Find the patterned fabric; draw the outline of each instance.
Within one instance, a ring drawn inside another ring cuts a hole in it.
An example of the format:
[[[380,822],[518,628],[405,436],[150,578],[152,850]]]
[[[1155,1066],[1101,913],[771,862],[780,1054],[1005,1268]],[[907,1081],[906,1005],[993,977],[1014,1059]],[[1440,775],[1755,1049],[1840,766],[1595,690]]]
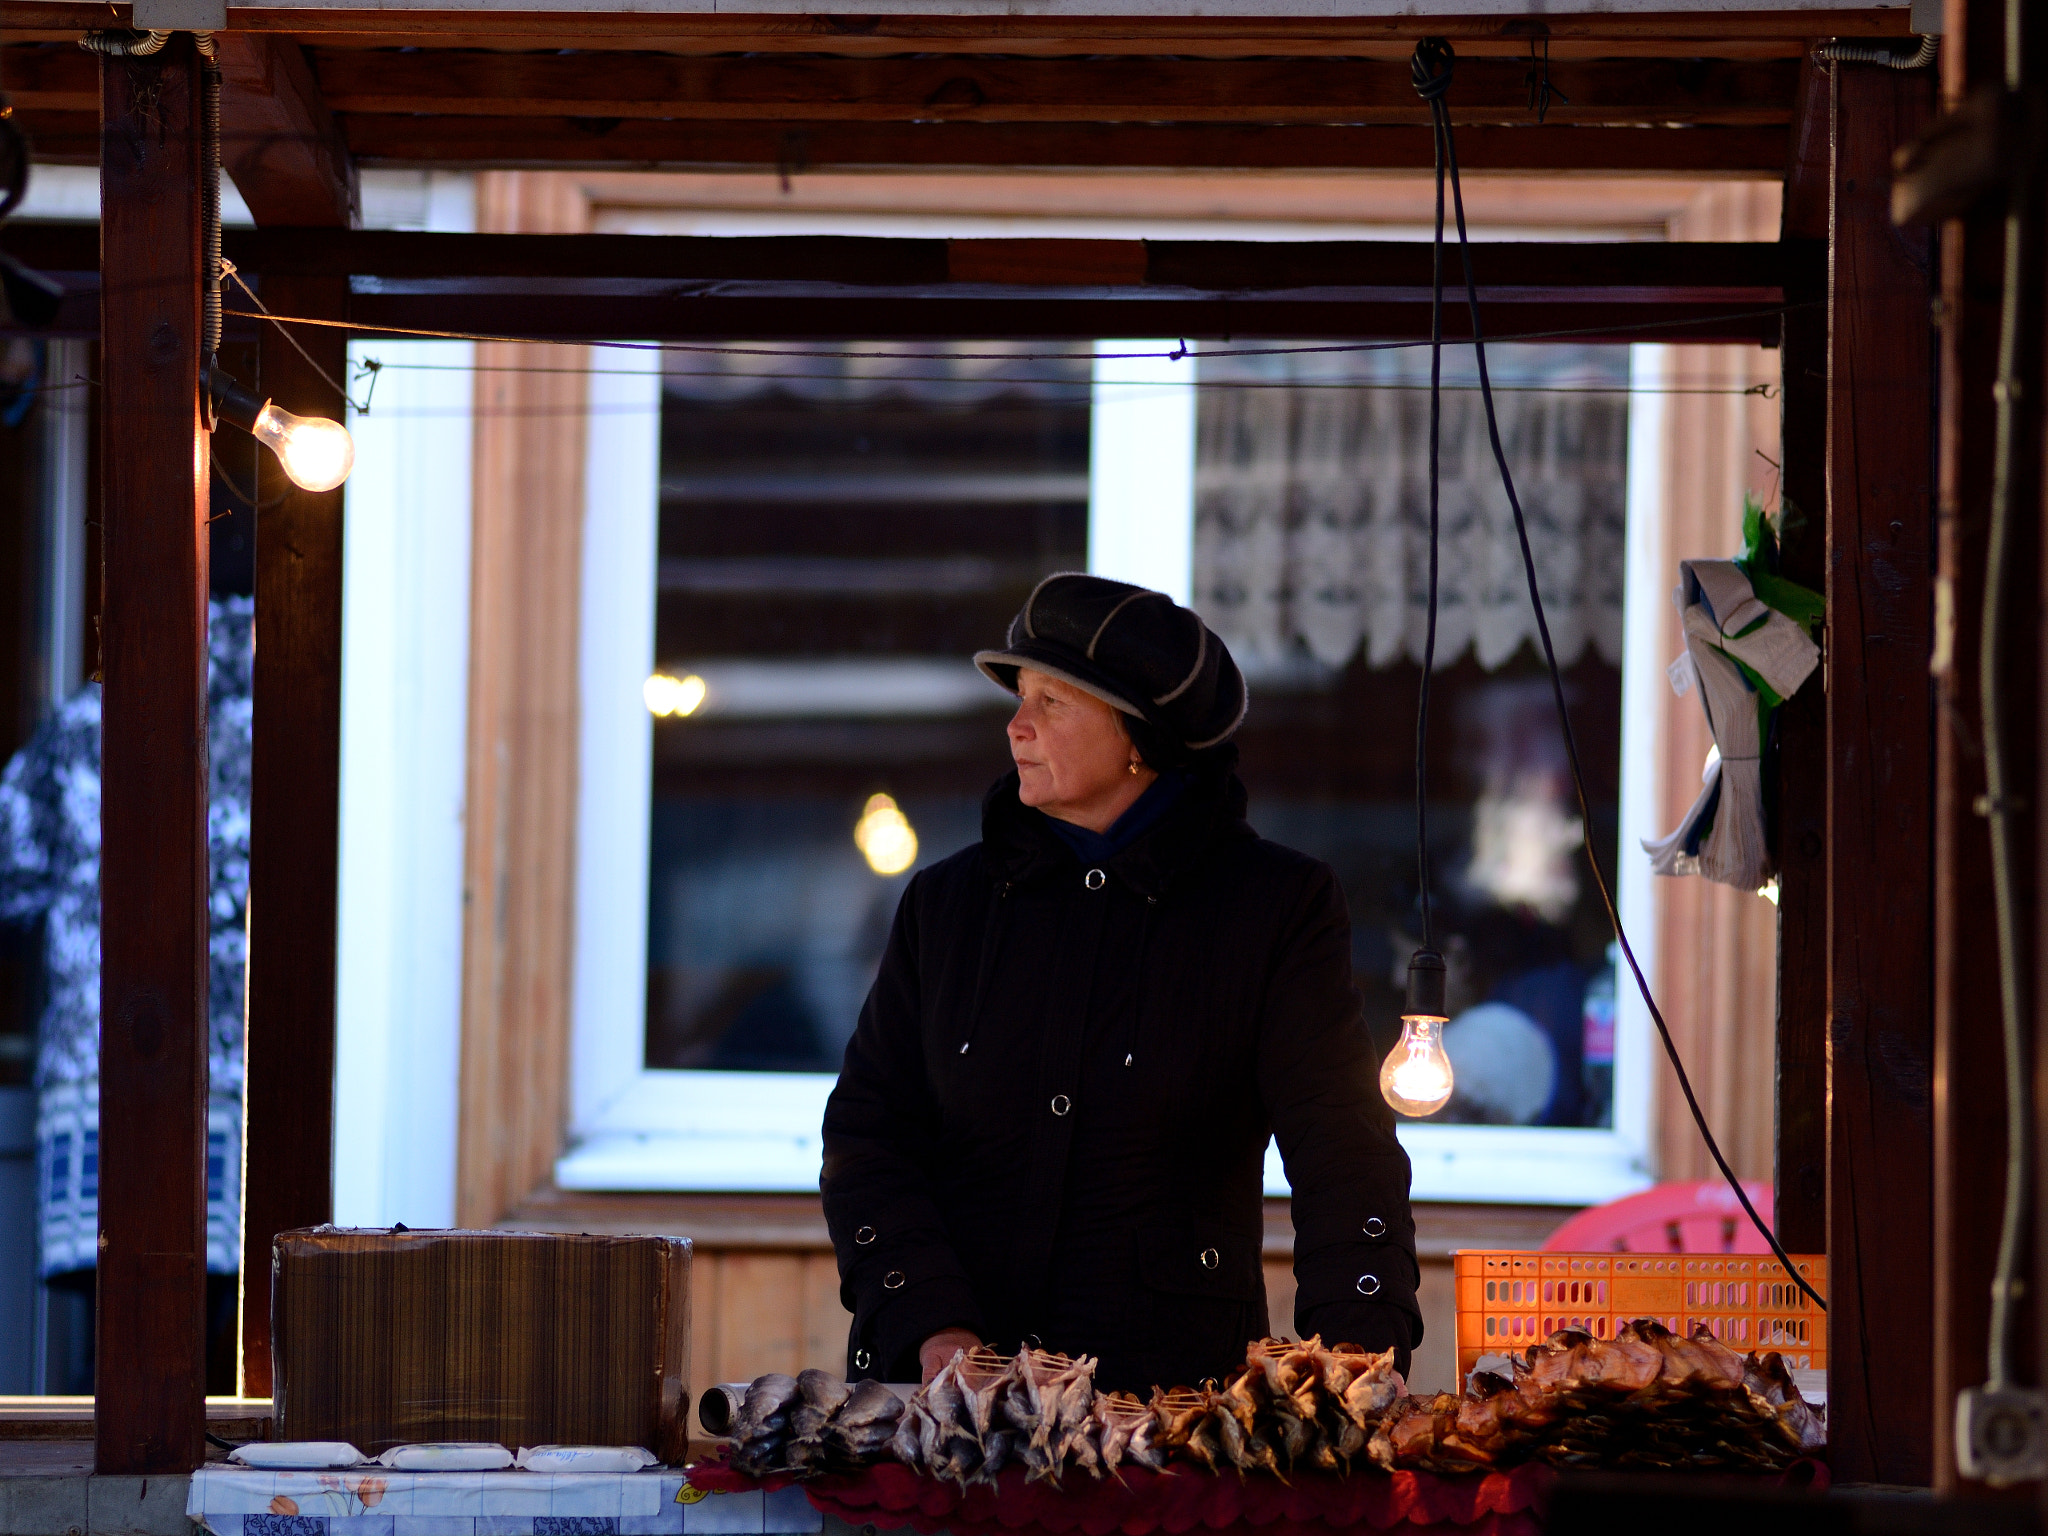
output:
[[[1343,667],[1361,649],[1373,668],[1423,656],[1428,568],[1428,353],[1414,350],[1204,359],[1198,413],[1193,605],[1253,675],[1306,652],[1326,667]],[[1625,349],[1508,345],[1489,348],[1502,440],[1523,506],[1558,660],[1568,666],[1590,645],[1612,665],[1621,657],[1627,418]],[[1441,544],[1437,665],[1449,665],[1469,648],[1489,671],[1536,638],[1518,540],[1493,457],[1467,348],[1446,349],[1441,444]]]
[[[99,983],[100,687],[91,683],[58,708],[0,774],[0,922],[44,924],[46,991],[37,1054],[40,1271],[46,1275],[95,1266],[97,1246]],[[207,1182],[209,1272],[232,1273],[238,1270],[244,965],[246,957],[253,601],[231,597],[210,605],[210,1012]]]

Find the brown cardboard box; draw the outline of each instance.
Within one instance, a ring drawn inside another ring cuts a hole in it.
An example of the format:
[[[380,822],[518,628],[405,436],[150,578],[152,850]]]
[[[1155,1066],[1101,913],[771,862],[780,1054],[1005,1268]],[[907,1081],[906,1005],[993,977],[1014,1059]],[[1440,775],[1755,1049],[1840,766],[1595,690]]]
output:
[[[282,1440],[347,1440],[372,1456],[395,1445],[425,1441],[493,1441],[511,1448],[545,1444],[639,1445],[671,1464],[684,1461],[687,1452],[690,1246],[688,1239],[452,1231],[352,1230],[323,1227],[282,1232],[273,1252],[273,1342],[277,1433]]]

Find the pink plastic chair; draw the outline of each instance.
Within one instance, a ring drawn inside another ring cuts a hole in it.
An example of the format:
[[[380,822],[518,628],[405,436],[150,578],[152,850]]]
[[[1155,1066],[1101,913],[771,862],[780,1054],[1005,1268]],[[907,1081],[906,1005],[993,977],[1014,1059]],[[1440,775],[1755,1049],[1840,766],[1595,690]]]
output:
[[[1648,1190],[1579,1212],[1558,1228],[1543,1244],[1543,1252],[1722,1253],[1768,1253],[1769,1248],[1723,1180],[1660,1183]],[[1772,1188],[1763,1182],[1745,1181],[1743,1188],[1766,1224],[1773,1220]]]

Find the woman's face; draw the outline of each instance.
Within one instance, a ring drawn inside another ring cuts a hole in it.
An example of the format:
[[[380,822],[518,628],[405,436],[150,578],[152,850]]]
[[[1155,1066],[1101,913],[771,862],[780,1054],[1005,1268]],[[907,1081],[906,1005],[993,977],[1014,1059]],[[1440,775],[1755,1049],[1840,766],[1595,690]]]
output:
[[[1007,729],[1010,748],[1019,773],[1019,800],[1058,818],[1087,825],[1110,803],[1134,797],[1153,776],[1148,769],[1132,775],[1133,748],[1116,709],[1078,688],[1030,668],[1018,669],[1020,703]]]

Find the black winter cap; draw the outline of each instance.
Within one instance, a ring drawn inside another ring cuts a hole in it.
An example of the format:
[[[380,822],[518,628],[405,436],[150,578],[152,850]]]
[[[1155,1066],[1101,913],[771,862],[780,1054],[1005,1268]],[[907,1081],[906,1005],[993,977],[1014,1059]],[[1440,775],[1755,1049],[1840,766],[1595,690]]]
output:
[[[1148,722],[1189,752],[1200,752],[1228,741],[1243,720],[1248,701],[1244,679],[1225,645],[1198,616],[1162,593],[1082,573],[1057,573],[1040,582],[1011,623],[1005,648],[978,652],[972,659],[985,674],[1012,693],[1018,692],[1018,668],[1029,667],[1068,682],[1126,714]]]

